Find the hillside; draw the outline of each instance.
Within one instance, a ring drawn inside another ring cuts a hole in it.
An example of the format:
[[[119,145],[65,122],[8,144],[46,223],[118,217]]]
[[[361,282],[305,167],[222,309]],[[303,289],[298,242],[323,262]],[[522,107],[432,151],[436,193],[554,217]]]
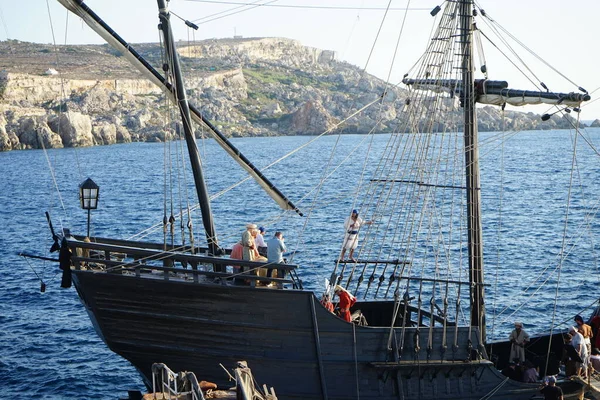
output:
[[[179,42],[179,50],[190,101],[227,136],[317,135],[325,131],[349,133],[388,132],[397,128],[406,95],[404,89],[392,88],[385,91],[385,82],[361,71],[358,67],[336,60],[334,52],[307,47],[294,40],[275,38],[252,38],[248,39],[216,39],[190,43]],[[107,45],[53,46],[12,41],[0,42],[0,150],[88,146],[133,141],[162,141],[170,137],[173,125],[166,122],[168,104],[160,89],[149,82],[118,53]],[[504,114],[506,129],[546,129],[567,128],[570,123],[565,119],[553,118],[543,123],[537,114],[508,112]],[[480,129],[484,131],[501,130],[501,110],[487,106],[479,116]],[[154,65],[157,70],[162,70],[161,52],[158,44],[135,44],[134,48]],[[342,124],[337,124],[362,107],[381,97],[385,92],[384,101]]]

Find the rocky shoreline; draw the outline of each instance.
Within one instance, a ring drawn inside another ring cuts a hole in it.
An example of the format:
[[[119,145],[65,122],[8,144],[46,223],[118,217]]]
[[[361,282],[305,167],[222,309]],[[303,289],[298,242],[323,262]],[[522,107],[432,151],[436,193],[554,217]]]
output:
[[[387,88],[384,81],[360,71],[357,67],[336,60],[334,52],[307,47],[294,40],[275,38],[209,40],[193,43],[178,43],[190,101],[228,137],[299,135],[317,135],[329,130],[333,133],[369,133],[375,127],[375,133],[391,132],[402,118],[406,91],[398,88]],[[177,124],[169,121],[174,109],[160,89],[141,76],[122,56],[106,45],[54,46],[8,40],[0,43],[0,151],[24,149],[78,147],[142,141],[165,141],[174,137]],[[575,120],[569,116],[542,121],[537,114],[505,111],[503,116],[498,108],[484,107],[479,114],[479,126],[481,131],[498,131],[505,123],[505,129],[568,129]],[[133,46],[160,71],[161,49],[155,44],[141,44]],[[347,116],[383,96],[384,101],[345,122]]]

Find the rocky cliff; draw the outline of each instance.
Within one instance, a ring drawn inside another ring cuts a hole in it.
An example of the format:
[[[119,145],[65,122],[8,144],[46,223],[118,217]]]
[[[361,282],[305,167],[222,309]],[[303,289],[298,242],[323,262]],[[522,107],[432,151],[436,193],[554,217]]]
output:
[[[336,60],[334,52],[303,46],[298,41],[276,38],[207,40],[193,43],[178,43],[190,101],[227,136],[314,135],[325,131],[350,133],[387,132],[396,128],[406,93],[396,88],[385,90],[385,83],[376,77],[362,73],[357,67]],[[106,45],[54,46],[11,41],[0,42],[0,150],[86,146],[135,141],[164,141],[173,133],[173,124],[168,122],[172,106],[159,89],[144,78],[118,53]],[[543,123],[538,115],[506,112],[503,121],[512,129],[549,129],[570,127],[568,119],[554,118]],[[479,116],[481,130],[501,130],[502,117],[498,109],[487,106]],[[140,44],[133,47],[161,71],[161,53],[157,44]],[[368,108],[354,119],[344,120],[349,115],[381,97],[385,91],[385,100],[381,106]]]

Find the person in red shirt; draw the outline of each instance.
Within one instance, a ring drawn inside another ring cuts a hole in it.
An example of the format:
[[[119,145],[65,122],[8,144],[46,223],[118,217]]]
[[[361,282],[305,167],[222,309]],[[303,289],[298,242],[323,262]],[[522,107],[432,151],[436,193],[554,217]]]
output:
[[[336,284],[334,291],[334,293],[338,295],[339,299],[338,308],[339,306],[340,317],[348,322],[351,322],[351,317],[350,308],[356,303],[356,298],[346,290],[340,286]]]

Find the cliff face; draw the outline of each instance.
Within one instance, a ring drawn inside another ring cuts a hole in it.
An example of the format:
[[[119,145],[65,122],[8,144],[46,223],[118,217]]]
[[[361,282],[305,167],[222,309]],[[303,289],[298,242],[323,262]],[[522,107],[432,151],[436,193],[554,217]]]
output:
[[[386,91],[384,82],[373,76],[363,73],[356,67],[336,60],[334,52],[306,47],[296,41],[278,38],[222,39],[180,44],[179,49],[189,100],[227,136],[290,135],[315,135],[325,132],[367,133],[375,127],[375,132],[389,132],[397,127],[406,94],[403,90],[394,88]],[[52,46],[10,41],[0,42],[0,150],[86,146],[133,141],[162,141],[171,137],[176,125],[168,120],[170,104],[160,89],[142,76],[119,54],[107,46]],[[507,112],[504,117],[511,127],[521,129],[546,129],[568,127],[568,121],[555,118],[542,123],[537,115]],[[481,130],[501,130],[501,115],[499,110],[487,106],[479,117]],[[161,54],[157,44],[140,44],[133,47],[161,71]],[[348,120],[343,119],[382,96],[385,91],[385,101],[376,107],[368,108],[358,116]]]

